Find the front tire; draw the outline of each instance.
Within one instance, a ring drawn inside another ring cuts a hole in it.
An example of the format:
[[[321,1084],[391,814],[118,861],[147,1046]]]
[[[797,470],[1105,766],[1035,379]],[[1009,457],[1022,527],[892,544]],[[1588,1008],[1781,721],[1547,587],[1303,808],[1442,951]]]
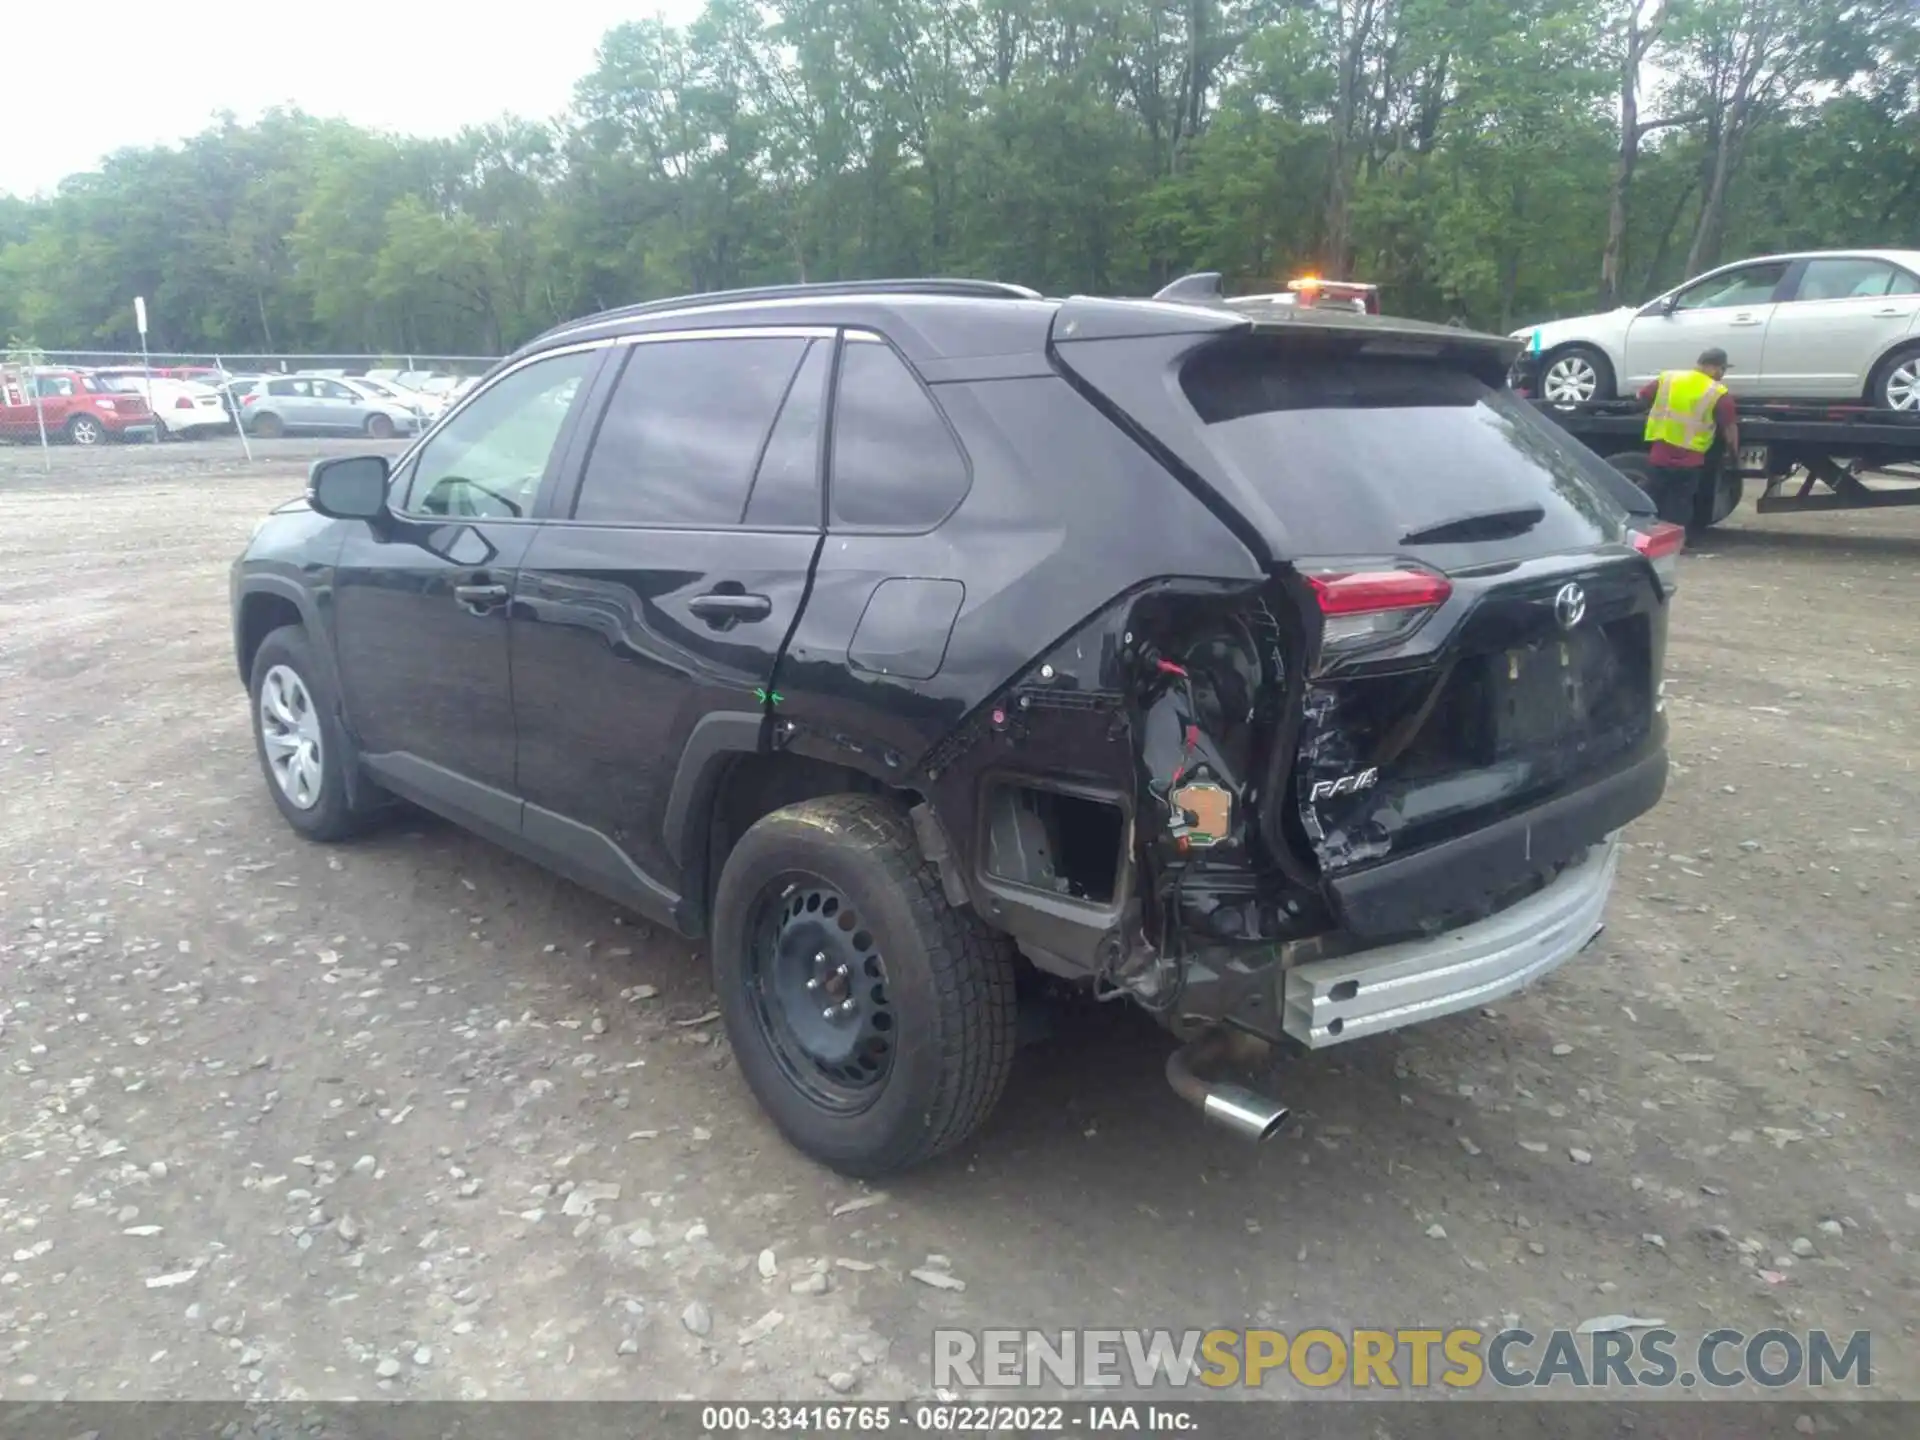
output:
[[[1551,353],[1542,364],[1540,384],[1542,398],[1547,402],[1565,404],[1612,400],[1615,396],[1616,381],[1612,365],[1603,353],[1591,346],[1572,345]]]
[[[901,808],[880,796],[845,795],[809,801],[770,813],[749,829],[727,858],[714,899],[713,973],[723,1019],[745,1080],[782,1134],[802,1152],[844,1174],[867,1178],[912,1167],[962,1142],[986,1119],[1004,1088],[1016,1045],[1013,949],[969,911],[951,907]]]
[[[306,838],[322,842],[346,839],[364,829],[374,813],[365,784],[350,787],[348,769],[355,763],[314,646],[303,626],[284,626],[269,633],[254,656],[249,687],[257,752],[270,794],[291,828]]]
[[[65,428],[68,441],[76,446],[93,447],[104,443],[106,436],[105,426],[96,418],[85,414],[74,416]]]

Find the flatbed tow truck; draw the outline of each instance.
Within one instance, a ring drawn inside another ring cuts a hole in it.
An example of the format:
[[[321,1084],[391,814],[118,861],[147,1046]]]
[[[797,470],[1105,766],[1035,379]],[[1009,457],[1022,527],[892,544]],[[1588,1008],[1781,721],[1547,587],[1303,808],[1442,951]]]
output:
[[[1763,514],[1920,506],[1920,412],[1880,409],[1864,404],[1741,401],[1735,391],[1741,447],[1735,464],[1727,464],[1722,442],[1708,456],[1708,469],[1718,480],[1696,494],[1691,515],[1661,515],[1698,533],[1728,517],[1741,502],[1747,480],[1762,482],[1755,509]],[[1524,353],[1513,372],[1512,387],[1539,407],[1541,413],[1640,484],[1652,477],[1643,433],[1647,408],[1635,399],[1579,403],[1549,402],[1539,398],[1530,367],[1533,356]]]

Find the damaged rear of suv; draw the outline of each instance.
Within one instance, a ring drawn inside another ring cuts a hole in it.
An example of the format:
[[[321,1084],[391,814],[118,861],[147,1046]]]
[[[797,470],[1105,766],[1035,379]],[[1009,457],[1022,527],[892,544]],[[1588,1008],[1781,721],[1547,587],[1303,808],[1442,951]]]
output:
[[[1119,596],[1041,655],[930,761],[936,796],[979,781],[938,776],[1011,764],[1030,773],[986,785],[984,908],[1041,968],[1132,999],[1196,1042],[1168,1065],[1176,1089],[1228,1126],[1263,1139],[1285,1118],[1281,1104],[1197,1078],[1194,1068],[1226,1033],[1319,1048],[1483,1004],[1558,966],[1596,938],[1616,868],[1618,831],[1660,799],[1666,767],[1661,674],[1679,531],[1636,523],[1613,499],[1620,486],[1588,453],[1558,442],[1503,386],[1504,346],[1448,328],[1296,313],[1238,322],[1168,307],[1073,301],[1061,307],[1051,351],[1064,379],[1203,504],[1218,530],[1211,573],[1163,574]]]
[[[1012,1060],[1019,967],[1149,1010],[1183,1043],[1167,1065],[1173,1088],[1229,1128],[1264,1139],[1285,1119],[1282,1104],[1217,1078],[1229,1038],[1316,1049],[1487,1003],[1573,957],[1600,932],[1622,827],[1657,803],[1666,777],[1661,673],[1679,532],[1638,521],[1615,500],[1619,479],[1504,388],[1515,342],[1371,315],[1197,301],[1051,300],[1007,285],[918,281],[739,292],[611,311],[536,340],[438,424],[446,435],[517,383],[552,427],[520,491],[463,452],[460,506],[408,513],[436,451],[433,433],[385,479],[319,461],[305,513],[278,517],[236,569],[236,636],[259,697],[263,764],[294,742],[324,824],[280,805],[297,827],[325,839],[387,789],[440,810],[709,944],[721,1008],[743,1075],[783,1132],[806,1152],[849,1173],[876,1174],[924,1160],[969,1135],[999,1098]],[[483,752],[472,720],[435,756],[408,688],[447,677],[405,669],[402,606],[442,583],[475,621],[431,618],[470,648],[488,623],[511,648],[511,754]],[[265,637],[248,597],[294,573],[332,575],[330,662]],[[691,511],[733,482],[720,443],[688,418],[693,407],[728,411],[741,487],[724,514]],[[290,673],[326,722],[292,730],[273,702]],[[426,582],[357,581],[424,550],[446,561]],[[623,414],[629,372],[656,407],[688,376],[679,411]],[[700,485],[650,509],[641,492],[669,470]],[[331,753],[350,777],[330,812]]]

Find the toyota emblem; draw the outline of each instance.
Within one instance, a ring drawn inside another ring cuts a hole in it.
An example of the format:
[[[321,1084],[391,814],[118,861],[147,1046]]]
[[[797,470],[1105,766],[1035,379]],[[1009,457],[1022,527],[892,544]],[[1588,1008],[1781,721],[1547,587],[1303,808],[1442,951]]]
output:
[[[1575,583],[1568,583],[1560,588],[1554,598],[1554,610],[1557,621],[1563,630],[1571,630],[1580,624],[1586,614],[1586,597],[1583,588]]]

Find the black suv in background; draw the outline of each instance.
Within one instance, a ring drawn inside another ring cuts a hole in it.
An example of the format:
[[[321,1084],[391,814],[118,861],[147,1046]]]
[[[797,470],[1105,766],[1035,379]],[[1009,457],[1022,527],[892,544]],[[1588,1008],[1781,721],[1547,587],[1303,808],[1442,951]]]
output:
[[[1660,679],[1678,531],[1630,524],[1612,473],[1503,387],[1516,343],[1413,322],[1295,307],[1196,300],[1057,299],[983,282],[903,281],[732,292],[618,309],[546,333],[504,362],[401,458],[328,458],[256,534],[233,571],[234,636],[271,796],[297,832],[334,841],[404,796],[708,944],[727,1030],[746,1080],[785,1135],[809,1154],[853,1174],[917,1163],[968,1136],[1000,1096],[1014,1052],[1016,971],[1021,964],[1153,1011],[1184,1044],[1167,1064],[1175,1088],[1222,1124],[1264,1138],[1285,1119],[1280,1104],[1215,1078],[1231,1034],[1316,1048],[1486,1003],[1572,957],[1600,930],[1622,828],[1661,796],[1666,766]]]

